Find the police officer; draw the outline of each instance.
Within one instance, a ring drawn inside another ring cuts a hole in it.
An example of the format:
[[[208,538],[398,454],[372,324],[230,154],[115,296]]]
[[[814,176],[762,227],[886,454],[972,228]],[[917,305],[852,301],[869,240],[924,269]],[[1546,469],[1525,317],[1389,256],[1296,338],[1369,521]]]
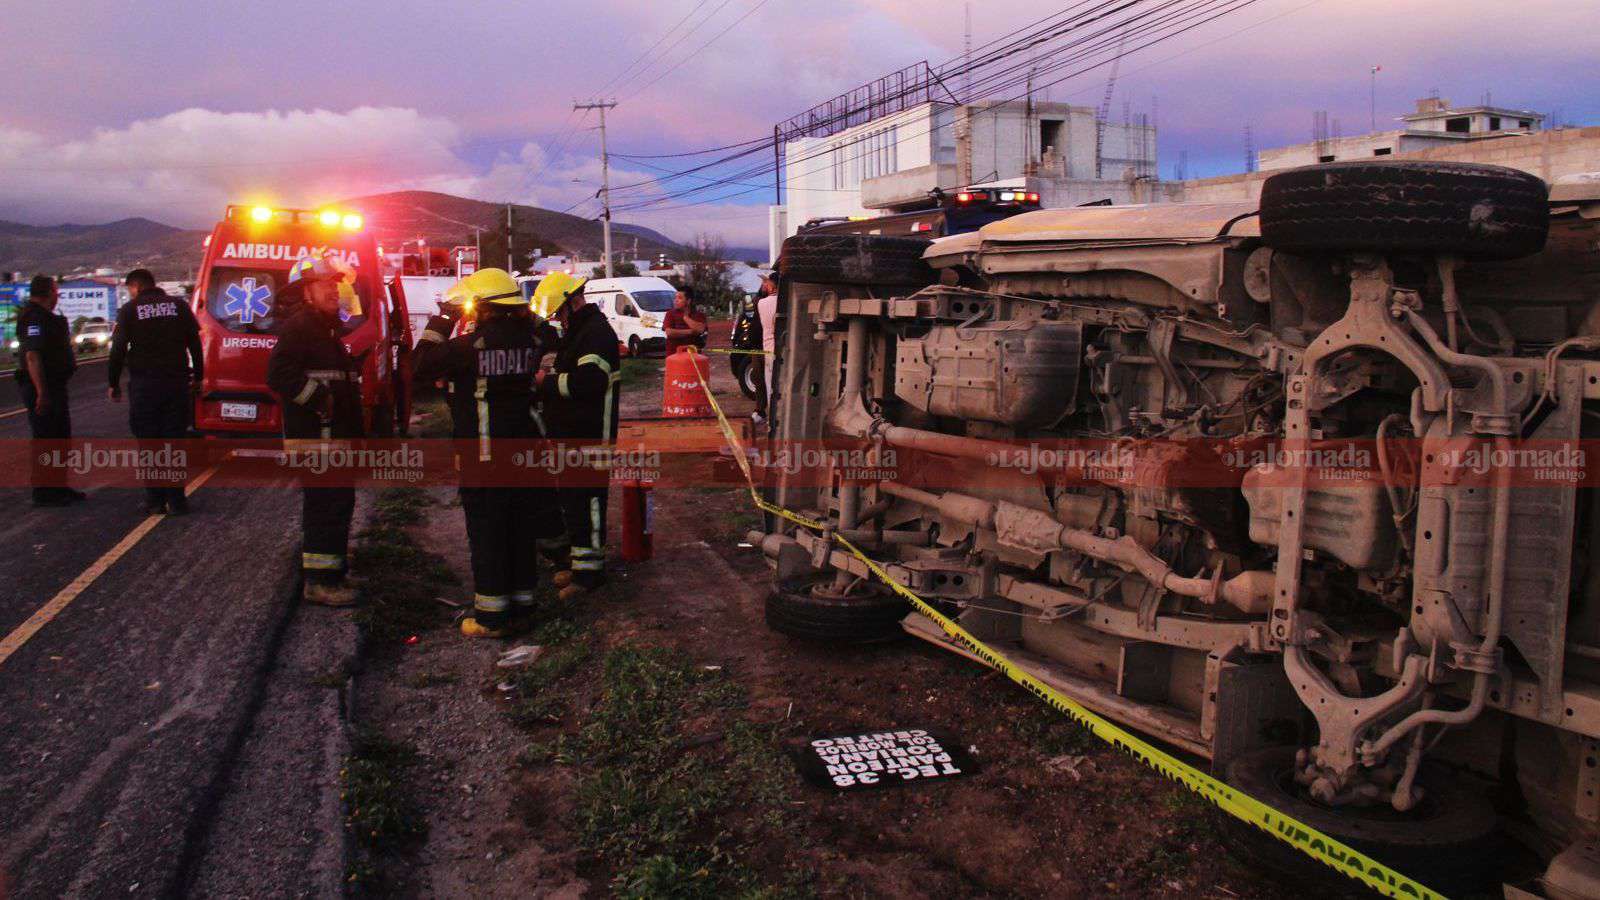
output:
[[[602,311],[582,297],[583,279],[557,272],[545,276],[536,290],[533,303],[536,312],[562,327],[562,340],[551,371],[541,376],[538,392],[553,437],[571,440],[589,449],[588,457],[596,460],[595,471],[577,474],[561,484],[561,504],[571,546],[571,573],[558,573],[553,580],[561,588],[560,599],[569,601],[604,583],[605,521],[608,494],[604,459],[617,434],[620,362],[617,337]]]
[[[56,282],[48,276],[38,275],[31,280],[29,301],[16,317],[16,333],[23,358],[15,373],[33,437],[37,440],[65,440],[71,437],[68,383],[77,366],[71,343],[70,328],[65,317],[54,312],[58,298]],[[44,466],[39,452],[33,452],[31,466],[32,504],[39,507],[62,506],[87,498],[85,494],[66,486],[64,472]]]
[[[340,282],[350,275],[330,258],[307,258],[292,266],[287,284],[274,298],[274,316],[287,316],[268,361],[267,384],[280,398],[285,442],[358,439],[364,436],[358,368],[341,340]],[[302,519],[302,571],[305,601],[328,606],[348,606],[355,603],[355,592],[345,584],[349,532],[355,503],[354,487],[311,487],[303,486]]]
[[[463,482],[459,492],[468,536],[475,590],[473,614],[461,620],[461,633],[472,638],[503,636],[527,619],[532,610],[538,578],[534,550],[544,530],[560,523],[559,510],[548,490],[491,483],[491,471],[505,472],[505,440],[523,441],[524,452],[541,436],[534,414],[534,384],[544,350],[537,333],[535,319],[518,283],[501,268],[479,269],[450,291],[421,335],[414,362],[414,377],[424,382],[445,379]],[[451,339],[451,333],[463,315],[475,318],[475,329]]]
[[[113,334],[108,367],[109,382],[108,397],[114,402],[121,401],[121,376],[124,365],[129,370],[129,423],[133,435],[143,440],[178,439],[187,433],[191,403],[190,385],[200,383],[204,367],[198,324],[188,304],[166,294],[156,283],[150,270],[140,268],[129,273],[124,281],[133,299],[119,310]],[[183,486],[146,486],[146,513],[184,515],[188,506]]]

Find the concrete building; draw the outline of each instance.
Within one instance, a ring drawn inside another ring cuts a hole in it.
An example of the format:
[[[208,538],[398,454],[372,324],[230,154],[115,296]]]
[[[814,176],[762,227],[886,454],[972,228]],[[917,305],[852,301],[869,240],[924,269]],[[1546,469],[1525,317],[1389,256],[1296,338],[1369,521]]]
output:
[[[1134,180],[1153,178],[1156,171],[1156,130],[1148,122],[1106,123],[1100,134],[1094,108],[1058,103],[990,101],[959,105],[929,100],[823,136],[798,137],[785,143],[784,179],[786,204],[772,208],[770,223],[771,252],[776,256],[782,241],[812,219],[874,216],[926,202],[930,191],[980,185],[1023,189],[1040,193],[1044,206],[1061,206],[1103,199],[1129,203]]]
[[[1479,163],[1503,166],[1528,172],[1550,183],[1567,176],[1600,172],[1600,127],[1578,127],[1538,132],[1496,140],[1453,142],[1393,155],[1403,159]],[[1261,172],[1185,181],[1151,183],[1137,202],[1194,202],[1245,201],[1259,199],[1262,183],[1272,172]]]
[[[1347,137],[1336,137],[1259,151],[1260,170],[1272,170],[1324,163],[1411,153],[1431,148],[1446,147],[1467,142],[1529,135],[1540,131],[1544,117],[1536,112],[1489,106],[1451,107],[1447,100],[1431,96],[1417,101],[1415,112],[1399,118],[1405,124],[1403,128]]]

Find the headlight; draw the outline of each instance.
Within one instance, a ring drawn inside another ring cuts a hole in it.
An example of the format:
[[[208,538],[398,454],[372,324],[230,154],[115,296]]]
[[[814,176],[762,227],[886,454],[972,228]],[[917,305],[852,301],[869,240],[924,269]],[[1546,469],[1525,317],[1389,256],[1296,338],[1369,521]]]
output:
[[[648,316],[641,316],[641,324],[647,328],[654,328],[659,327],[660,323],[658,319]]]

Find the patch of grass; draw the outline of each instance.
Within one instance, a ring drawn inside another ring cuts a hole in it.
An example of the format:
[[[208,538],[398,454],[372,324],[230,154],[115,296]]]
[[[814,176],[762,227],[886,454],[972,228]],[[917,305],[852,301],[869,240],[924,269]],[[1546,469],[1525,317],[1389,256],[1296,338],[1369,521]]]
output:
[[[548,749],[551,758],[581,764],[573,825],[581,847],[614,867],[613,892],[622,897],[702,897],[779,895],[792,893],[793,885],[769,885],[749,862],[786,829],[782,809],[788,798],[787,766],[771,730],[735,720],[725,725],[718,741],[685,733],[691,723],[700,731],[743,704],[743,692],[723,672],[709,672],[667,649],[624,645],[606,653],[601,664],[601,695],[577,735]],[[786,835],[782,842],[795,843],[797,835]],[[796,885],[809,875],[796,874]]]
[[[619,375],[619,385],[625,389],[658,379],[661,375],[663,370],[663,364],[661,360],[630,357],[623,360]]]
[[[447,621],[443,608],[435,599],[442,590],[457,583],[457,578],[444,559],[419,547],[406,528],[422,521],[432,500],[427,493],[414,487],[389,488],[378,496],[369,526],[360,534],[351,561],[352,571],[362,579],[361,587],[364,603],[355,616],[377,642],[392,643]]]
[[[350,754],[341,773],[348,826],[355,837],[363,860],[350,872],[349,880],[353,883],[379,880],[378,857],[411,848],[427,834],[427,823],[421,807],[412,793],[410,771],[417,761],[416,751],[410,745],[387,738],[375,730],[363,729],[355,733]]]
[[[1031,746],[1043,755],[1051,757],[1070,754],[1087,754],[1104,746],[1088,729],[1066,716],[1042,704],[1031,702],[1025,708],[1013,716],[1010,723],[1017,739]]]
[[[427,671],[421,671],[410,676],[406,681],[409,686],[416,689],[425,689],[440,686],[456,684],[459,678],[452,674]]]
[[[440,393],[424,398],[417,398],[413,404],[413,415],[420,415],[416,431],[417,437],[428,439],[437,438],[447,438],[451,436],[451,420],[446,401]]]

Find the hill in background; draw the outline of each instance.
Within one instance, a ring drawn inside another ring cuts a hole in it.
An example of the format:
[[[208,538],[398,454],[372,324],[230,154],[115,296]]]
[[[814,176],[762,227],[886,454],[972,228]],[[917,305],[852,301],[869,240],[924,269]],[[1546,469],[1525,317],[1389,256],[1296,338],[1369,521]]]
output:
[[[132,218],[99,225],[69,224],[43,227],[0,221],[0,271],[20,271],[25,279],[35,273],[61,274],[85,268],[109,267],[121,271],[141,265],[153,269],[159,278],[173,278],[185,275],[198,265],[206,232],[184,230],[142,218]]]
[[[0,272],[22,272],[24,279],[38,272],[59,274],[105,267],[121,273],[140,265],[152,269],[159,279],[188,279],[198,270],[207,231],[180,229],[140,217],[99,225],[34,226],[0,220]],[[403,191],[346,200],[337,206],[360,210],[382,245],[423,238],[436,245],[473,240],[473,225],[496,233],[504,226],[506,205],[423,191]],[[532,232],[553,251],[574,252],[592,260],[600,255],[603,242],[600,222],[536,207],[516,205],[512,214],[519,233]],[[678,253],[681,248],[670,239],[647,228],[615,222],[613,229],[614,250],[631,256],[636,238],[639,257]]]

